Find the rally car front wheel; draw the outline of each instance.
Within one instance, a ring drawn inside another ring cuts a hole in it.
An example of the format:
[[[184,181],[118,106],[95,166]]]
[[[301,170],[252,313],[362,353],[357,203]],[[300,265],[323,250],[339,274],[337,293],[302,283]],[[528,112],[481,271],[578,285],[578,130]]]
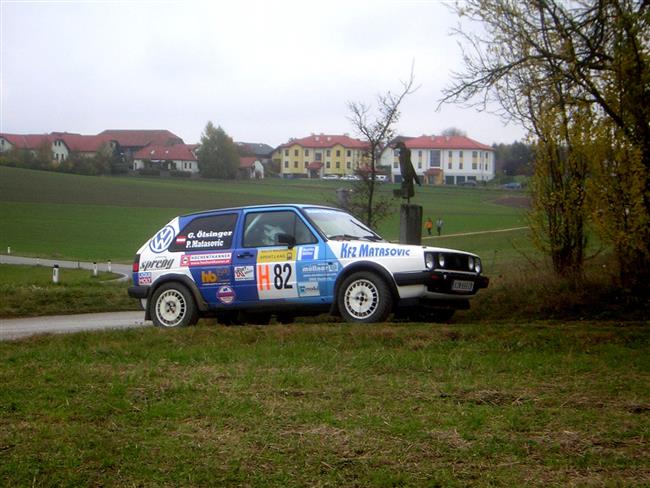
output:
[[[339,289],[338,298],[338,309],[345,320],[349,322],[370,323],[384,321],[391,312],[393,304],[392,296],[389,288],[385,281],[375,273],[363,271],[352,274],[344,280]]]
[[[150,313],[151,318],[155,326],[168,328],[183,327],[196,323],[198,316],[198,311],[193,297],[187,287],[179,283],[167,283],[160,286],[154,293],[149,303],[151,308]]]

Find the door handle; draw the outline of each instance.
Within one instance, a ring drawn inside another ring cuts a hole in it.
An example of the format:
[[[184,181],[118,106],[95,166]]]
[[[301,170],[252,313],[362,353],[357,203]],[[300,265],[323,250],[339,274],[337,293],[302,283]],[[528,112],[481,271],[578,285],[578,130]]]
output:
[[[246,251],[248,252],[244,252],[237,255],[238,258],[250,258],[254,256],[253,253]]]

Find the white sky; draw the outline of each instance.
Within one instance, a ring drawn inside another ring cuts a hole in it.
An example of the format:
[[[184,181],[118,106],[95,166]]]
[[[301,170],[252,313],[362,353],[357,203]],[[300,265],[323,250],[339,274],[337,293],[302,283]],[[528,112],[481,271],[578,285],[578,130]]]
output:
[[[447,127],[456,126],[481,143],[512,142],[524,136],[522,128],[504,125],[496,116],[449,105],[436,112],[442,88],[449,83],[451,72],[462,68],[457,40],[449,34],[459,19],[438,0],[338,0],[314,1],[265,0],[120,2],[110,1],[0,1],[0,133],[42,133],[64,131],[94,134],[106,129],[169,129],[189,143],[197,142],[208,120],[223,127],[234,140],[278,145],[293,137],[304,137],[312,133],[355,134],[348,118],[348,100],[375,104],[376,94],[399,90],[414,60],[417,91],[403,103],[397,130],[404,135],[438,134]]]

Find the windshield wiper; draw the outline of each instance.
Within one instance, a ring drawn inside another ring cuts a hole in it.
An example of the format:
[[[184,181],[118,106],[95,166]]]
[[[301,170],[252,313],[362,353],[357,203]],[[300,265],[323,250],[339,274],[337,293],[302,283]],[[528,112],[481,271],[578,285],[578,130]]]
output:
[[[359,238],[360,237],[348,234],[336,234],[338,235],[334,235],[328,236],[328,239],[335,240],[358,240]]]

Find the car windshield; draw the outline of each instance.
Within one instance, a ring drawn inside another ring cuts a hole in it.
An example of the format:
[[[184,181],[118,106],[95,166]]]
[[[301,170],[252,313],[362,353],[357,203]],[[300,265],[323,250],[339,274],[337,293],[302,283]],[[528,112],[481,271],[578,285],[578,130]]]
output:
[[[359,240],[384,241],[381,237],[353,216],[343,211],[331,209],[315,208],[306,208],[305,211],[312,221],[328,239],[343,240]]]

